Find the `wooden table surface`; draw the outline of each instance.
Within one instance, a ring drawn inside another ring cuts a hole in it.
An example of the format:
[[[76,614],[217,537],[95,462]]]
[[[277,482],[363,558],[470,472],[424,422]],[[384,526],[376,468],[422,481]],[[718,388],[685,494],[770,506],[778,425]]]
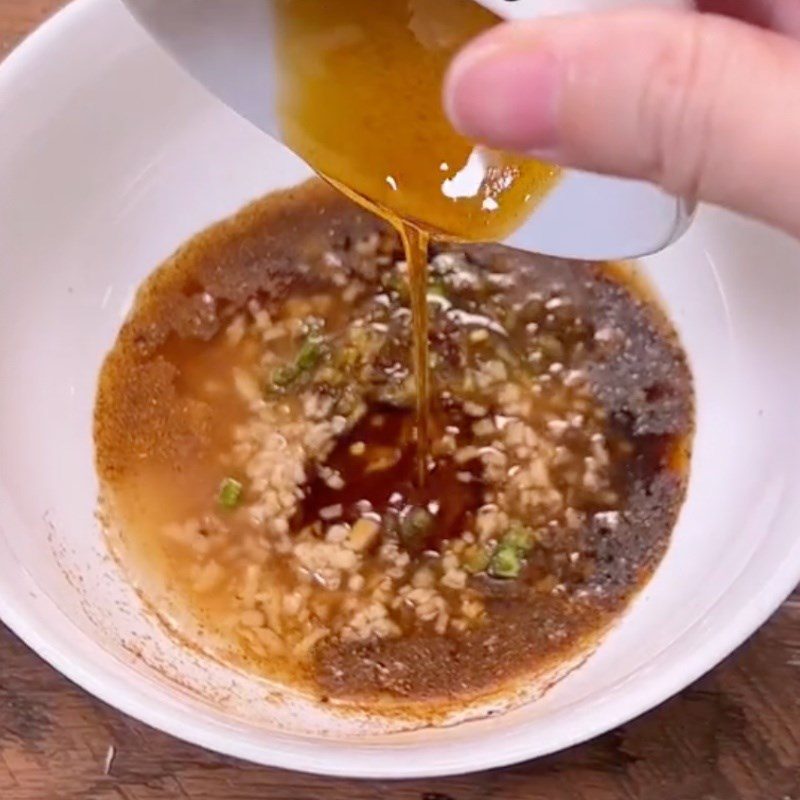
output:
[[[796,594],[752,640],[702,680],[649,714],[598,739],[558,755],[506,769],[460,778],[409,781],[400,783],[330,780],[257,767],[202,751],[135,722],[83,692],[46,665],[6,629],[0,626],[0,800],[257,800],[586,800],[800,800],[800,595]],[[0,0],[0,58],[59,6],[64,0]]]

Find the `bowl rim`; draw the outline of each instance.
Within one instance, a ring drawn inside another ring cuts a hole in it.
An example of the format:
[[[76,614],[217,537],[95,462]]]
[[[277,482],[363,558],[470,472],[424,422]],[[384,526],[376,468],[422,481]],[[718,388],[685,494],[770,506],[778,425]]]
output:
[[[469,753],[449,754],[445,763],[399,758],[403,751],[371,745],[368,740],[335,740],[291,734],[268,747],[249,744],[242,735],[224,732],[222,725],[200,721],[187,709],[177,712],[167,704],[158,704],[149,692],[102,668],[98,669],[86,651],[73,643],[77,640],[89,638],[64,616],[65,635],[55,644],[37,626],[34,614],[0,586],[0,618],[21,640],[60,673],[91,694],[124,713],[148,725],[203,748],[256,763],[332,777],[380,779],[428,778],[463,774],[512,765],[569,748],[615,728],[656,707],[714,667],[743,642],[774,613],[800,581],[800,559],[785,558],[765,584],[703,637],[703,643],[658,675],[630,686],[624,702],[600,703],[581,717],[581,723],[563,727],[543,745],[529,742],[523,735],[498,750],[489,747],[467,748]],[[118,0],[73,0],[32,33],[0,63],[0,98],[40,60],[47,60],[49,47],[69,31],[88,23],[92,16],[120,7]],[[724,601],[729,587],[724,589],[706,613],[711,615]],[[700,617],[687,626],[681,637],[686,636],[704,620]]]

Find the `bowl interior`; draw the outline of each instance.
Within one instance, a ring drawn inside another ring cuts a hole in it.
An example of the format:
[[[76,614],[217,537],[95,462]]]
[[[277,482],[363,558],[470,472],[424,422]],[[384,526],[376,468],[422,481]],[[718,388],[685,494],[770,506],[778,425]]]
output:
[[[648,709],[709,668],[752,631],[790,590],[800,576],[800,544],[794,528],[800,518],[798,404],[800,341],[800,246],[779,235],[719,211],[705,209],[688,235],[668,251],[645,262],[690,355],[698,392],[697,429],[689,494],[669,551],[655,577],[592,659],[539,700],[500,716],[448,728],[391,734],[369,720],[342,719],[181,650],[140,612],[138,601],[105,554],[95,512],[91,417],[98,368],[144,276],[189,236],[272,189],[294,184],[308,175],[306,166],[205,95],[154,48],[116,0],[79,0],[7,61],[0,76],[0,257],[0,615],[52,664],[102,698],[158,727],[209,747],[260,762],[333,774],[393,777],[461,772],[523,760],[587,738]]]

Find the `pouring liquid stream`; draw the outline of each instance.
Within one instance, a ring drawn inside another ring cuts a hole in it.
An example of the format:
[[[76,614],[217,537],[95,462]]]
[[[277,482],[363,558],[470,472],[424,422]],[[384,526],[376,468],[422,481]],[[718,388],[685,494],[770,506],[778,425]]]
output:
[[[413,328],[412,355],[416,386],[417,480],[420,486],[424,486],[427,472],[427,459],[430,448],[430,435],[431,431],[430,418],[430,376],[428,323],[428,304],[427,300],[429,235],[422,230],[406,223],[399,223],[399,229],[407,263]]]
[[[441,88],[449,62],[463,44],[499,22],[499,18],[471,0],[342,0],[330,3],[313,0],[268,0],[275,18],[279,83],[279,113],[284,141],[324,178],[371,211],[383,217],[399,231],[405,252],[413,317],[413,359],[417,400],[417,480],[422,486],[427,475],[431,409],[427,302],[429,241],[431,237],[460,241],[501,241],[526,219],[559,178],[559,169],[527,158],[475,146],[452,128],[442,109]]]

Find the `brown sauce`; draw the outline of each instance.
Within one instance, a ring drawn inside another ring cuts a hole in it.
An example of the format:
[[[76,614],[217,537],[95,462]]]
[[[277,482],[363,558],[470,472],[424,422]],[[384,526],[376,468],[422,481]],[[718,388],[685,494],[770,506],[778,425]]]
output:
[[[471,466],[460,465],[449,455],[431,457],[423,484],[418,479],[418,450],[416,440],[416,415],[414,411],[376,403],[348,435],[340,439],[326,464],[348,478],[342,490],[332,489],[319,475],[311,482],[303,503],[300,527],[319,518],[320,510],[338,504],[343,504],[342,520],[353,524],[357,521],[359,504],[367,501],[371,511],[394,527],[402,525],[404,515],[415,509],[426,509],[432,504],[438,504],[440,509],[435,516],[435,524],[404,544],[415,555],[426,550],[437,550],[442,542],[457,538],[469,527],[475,512],[481,505],[481,481],[479,473]],[[433,407],[431,417],[431,439],[438,442],[448,424],[466,431],[469,421],[456,409],[444,409]],[[357,443],[364,443],[366,450],[355,456],[352,447]],[[378,459],[390,462],[384,469],[374,469]],[[459,478],[466,471],[472,476],[468,483]]]
[[[687,361],[664,315],[618,267],[543,258],[493,245],[433,245],[425,302],[430,321],[431,403],[426,484],[417,481],[414,366],[410,355],[413,326],[402,243],[389,227],[318,182],[267,198],[195,238],[147,281],[101,373],[95,416],[97,463],[113,549],[151,607],[187,640],[229,663],[340,702],[464,703],[508,688],[588,651],[650,576],[663,556],[683,497],[693,419],[693,393]]]

